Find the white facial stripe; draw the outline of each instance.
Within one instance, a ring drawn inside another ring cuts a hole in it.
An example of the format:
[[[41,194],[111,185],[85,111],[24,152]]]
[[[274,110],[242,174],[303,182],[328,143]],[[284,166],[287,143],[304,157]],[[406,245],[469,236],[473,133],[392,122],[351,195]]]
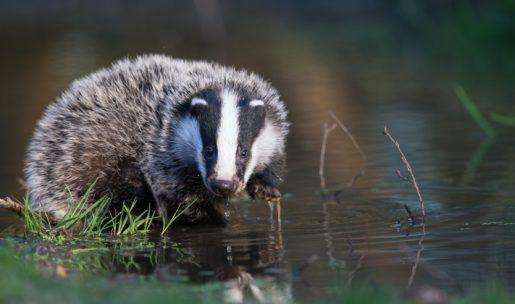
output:
[[[176,127],[173,146],[175,154],[186,163],[192,161],[196,163],[201,174],[204,179],[206,178],[206,171],[203,157],[202,156],[202,152],[203,146],[200,131],[199,122],[191,116],[187,116],[181,120]]]
[[[249,106],[253,107],[260,106],[264,106],[264,102],[261,100],[252,100],[251,102],[250,100]]]
[[[251,175],[254,173],[255,169],[270,163],[272,157],[278,152],[284,149],[284,145],[281,139],[281,133],[269,120],[265,120],[264,127],[256,138],[252,146],[251,151],[251,157],[248,163],[244,176],[244,186],[247,183]]]
[[[238,98],[234,93],[227,91],[223,91],[221,95],[221,109],[220,124],[218,129],[217,140],[218,157],[215,171],[216,179],[225,180],[232,180],[236,172],[236,154],[238,143],[238,133],[239,128],[238,121],[239,111],[237,105]]]
[[[195,97],[194,97],[191,102],[191,106],[202,105],[202,106],[206,106],[208,105],[207,101],[201,98]]]

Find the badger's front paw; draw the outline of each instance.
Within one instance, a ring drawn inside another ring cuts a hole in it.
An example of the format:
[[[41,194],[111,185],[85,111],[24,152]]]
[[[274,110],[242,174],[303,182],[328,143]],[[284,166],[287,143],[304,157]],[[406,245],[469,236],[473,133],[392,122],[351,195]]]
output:
[[[250,183],[247,187],[247,191],[248,193],[252,199],[257,199],[269,201],[280,201],[281,197],[281,193],[280,193],[279,189],[276,188],[272,186],[263,184],[261,183]]]

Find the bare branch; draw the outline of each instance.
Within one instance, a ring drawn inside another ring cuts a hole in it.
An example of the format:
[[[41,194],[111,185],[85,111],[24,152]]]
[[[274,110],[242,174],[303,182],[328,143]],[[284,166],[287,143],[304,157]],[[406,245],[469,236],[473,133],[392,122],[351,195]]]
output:
[[[357,264],[353,270],[349,272],[347,281],[345,285],[346,288],[349,288],[351,285],[357,271],[362,267],[365,256],[364,254],[360,255],[358,262],[357,263]]]
[[[355,148],[360,154],[364,162],[365,160],[366,162],[367,158],[365,154],[355,139],[352,134],[347,128],[336,116],[332,111],[329,111],[329,114],[338,125],[350,139],[352,143]]]
[[[355,183],[360,177],[364,175],[365,171],[366,170],[362,169],[356,173],[351,180],[347,183],[347,187],[350,188],[352,188]]]
[[[422,215],[422,220],[424,223],[426,214],[425,211],[424,201],[421,193],[411,166],[409,163],[400,147],[400,145],[397,140],[395,140],[389,132],[387,126],[384,126],[383,134],[388,137],[388,138],[394,145],[398,151],[401,157],[401,160],[404,165],[406,169],[409,173],[411,177],[411,181],[415,189],[419,199]]]
[[[320,161],[319,169],[320,183],[321,189],[324,190],[326,189],[325,178],[324,168],[325,166],[325,157],[326,153],[327,139],[330,133],[337,127],[336,123],[334,123],[329,127],[327,123],[324,123],[322,147],[321,146]]]
[[[7,197],[3,199],[0,199],[0,208],[16,213],[19,217],[24,217],[25,213],[25,205],[22,203],[14,200],[10,198]],[[51,224],[56,224],[59,222],[58,221],[52,214],[45,212],[40,211],[39,214]]]
[[[19,216],[23,216],[24,212],[24,205],[21,203],[13,200],[7,197],[3,199],[0,199],[0,208],[2,208],[15,213],[19,215]]]
[[[415,262],[412,268],[410,276],[408,280],[408,287],[410,287],[413,283],[424,247],[423,243],[425,239],[426,235],[426,231],[424,222],[426,214],[425,211],[424,201],[415,177],[414,173],[410,164],[406,158],[397,140],[393,138],[388,129],[387,126],[384,126],[383,133],[394,145],[398,151],[401,157],[401,160],[411,177],[411,182],[416,191],[419,199],[422,215],[422,235],[418,243],[419,248],[417,251]],[[415,218],[410,208],[406,205],[404,205],[407,213],[413,224],[415,224]],[[409,180],[409,179],[403,176],[401,172],[397,168],[396,172],[400,179]]]
[[[399,169],[395,169],[397,170],[395,171],[397,175],[401,180],[405,181],[409,181],[409,179],[403,175],[401,171]]]
[[[365,169],[367,158],[365,154],[359,145],[350,131],[336,116],[332,111],[328,112],[331,117],[351,141],[354,147],[359,153],[362,159],[363,165],[362,163],[362,168],[357,172],[347,184],[348,189],[349,188],[353,187],[354,183],[362,176],[365,174]]]
[[[422,235],[418,242],[419,248],[417,251],[416,259],[411,271],[410,277],[409,277],[407,286],[410,287],[412,284],[414,280],[417,270],[420,260],[422,251],[424,250],[424,246],[423,243],[425,239],[426,233],[425,229],[425,225],[422,225]]]

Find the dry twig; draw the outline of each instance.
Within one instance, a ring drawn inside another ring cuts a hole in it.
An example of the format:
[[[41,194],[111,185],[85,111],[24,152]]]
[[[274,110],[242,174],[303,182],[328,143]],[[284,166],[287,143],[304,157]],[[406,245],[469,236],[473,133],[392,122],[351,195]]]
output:
[[[362,267],[364,258],[365,258],[365,255],[361,254],[359,258],[357,263],[355,267],[352,271],[349,272],[347,281],[345,285],[346,288],[349,288],[351,285],[355,275],[358,270]]]
[[[366,170],[362,169],[361,170],[357,172],[347,184],[348,189],[349,188],[353,187],[353,186],[358,179],[362,176],[364,175],[365,171]]]
[[[333,124],[329,127],[327,123],[324,123],[324,128],[323,139],[320,156],[319,177],[320,175],[320,185],[322,190],[325,190],[326,186],[325,181],[324,166],[325,168],[325,159],[327,143],[327,139],[329,135],[336,127],[336,123]]]
[[[399,169],[395,169],[397,170],[395,171],[397,175],[401,180],[409,182],[409,179],[403,175],[401,171]]]
[[[320,160],[320,165],[319,169],[320,181],[322,190],[325,190],[325,179],[324,170],[327,141],[329,134],[338,126],[346,135],[351,141],[354,147],[359,153],[362,159],[363,163],[362,167],[352,178],[347,184],[347,188],[351,188],[354,184],[360,177],[364,175],[366,169],[364,169],[367,159],[365,154],[357,142],[352,134],[349,130],[336,116],[332,111],[327,112],[335,122],[330,126],[326,123],[324,123],[324,128],[323,141],[321,149]]]
[[[415,189],[419,199],[422,216],[422,235],[418,243],[419,248],[417,251],[415,262],[412,268],[410,276],[408,280],[408,287],[410,287],[413,283],[424,247],[423,243],[426,237],[425,220],[426,215],[425,210],[424,201],[411,166],[400,147],[400,145],[397,140],[393,138],[388,129],[387,126],[384,126],[383,133],[394,145],[398,151],[401,157],[401,160],[409,174],[410,174],[411,180],[403,176],[401,172],[397,168],[396,173],[401,179],[405,180],[410,181]],[[415,224],[415,218],[410,208],[406,205],[404,205],[409,217],[412,221],[413,224]]]
[[[355,148],[360,154],[364,162],[368,159],[367,158],[365,154],[355,139],[352,134],[346,127],[336,116],[332,111],[329,111],[329,114],[338,125],[350,139],[352,143]]]
[[[417,270],[420,260],[422,251],[424,250],[424,246],[423,243],[425,239],[426,233],[425,229],[425,225],[422,225],[422,235],[418,243],[419,248],[417,251],[416,259],[411,271],[410,277],[409,277],[407,286],[410,287],[412,284],[414,280]]]
[[[25,207],[23,203],[14,200],[10,198],[7,197],[3,199],[0,199],[0,208],[10,211],[17,214],[18,216],[23,217],[24,217],[25,213]],[[56,224],[59,222],[58,221],[54,216],[49,213],[45,212],[38,212],[41,214],[42,218],[46,219],[50,224]]]
[[[351,141],[354,147],[359,153],[362,159],[362,167],[352,178],[347,184],[348,189],[349,188],[353,187],[354,184],[359,178],[365,174],[365,168],[367,159],[366,155],[361,148],[350,131],[337,117],[332,111],[328,111],[328,112],[331,117],[336,123],[340,128],[347,136]]]
[[[7,197],[3,199],[0,199],[0,208],[2,208],[15,213],[19,215],[19,216],[23,216],[24,212],[24,205],[21,203],[13,200]]]
[[[411,182],[415,189],[419,199],[422,215],[422,223],[423,221],[424,223],[426,214],[425,211],[424,201],[420,191],[420,189],[416,181],[416,179],[411,166],[409,163],[400,147],[400,145],[397,140],[393,138],[388,129],[387,126],[384,126],[383,133],[394,145],[398,151],[401,157],[401,160],[411,177]]]

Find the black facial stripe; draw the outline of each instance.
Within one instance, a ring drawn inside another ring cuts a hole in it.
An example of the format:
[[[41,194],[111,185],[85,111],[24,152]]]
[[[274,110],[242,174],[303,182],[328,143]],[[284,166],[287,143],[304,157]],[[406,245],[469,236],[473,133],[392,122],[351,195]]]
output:
[[[209,177],[214,175],[214,170],[216,166],[217,158],[217,134],[220,123],[221,111],[221,106],[220,93],[218,89],[207,89],[197,93],[188,100],[185,104],[181,106],[181,115],[191,115],[199,122],[201,139],[202,139],[203,149],[202,153],[205,161],[206,176]],[[206,101],[208,105],[199,104],[194,106],[190,105],[193,98],[200,98]],[[209,151],[208,147],[213,147],[213,152]]]

